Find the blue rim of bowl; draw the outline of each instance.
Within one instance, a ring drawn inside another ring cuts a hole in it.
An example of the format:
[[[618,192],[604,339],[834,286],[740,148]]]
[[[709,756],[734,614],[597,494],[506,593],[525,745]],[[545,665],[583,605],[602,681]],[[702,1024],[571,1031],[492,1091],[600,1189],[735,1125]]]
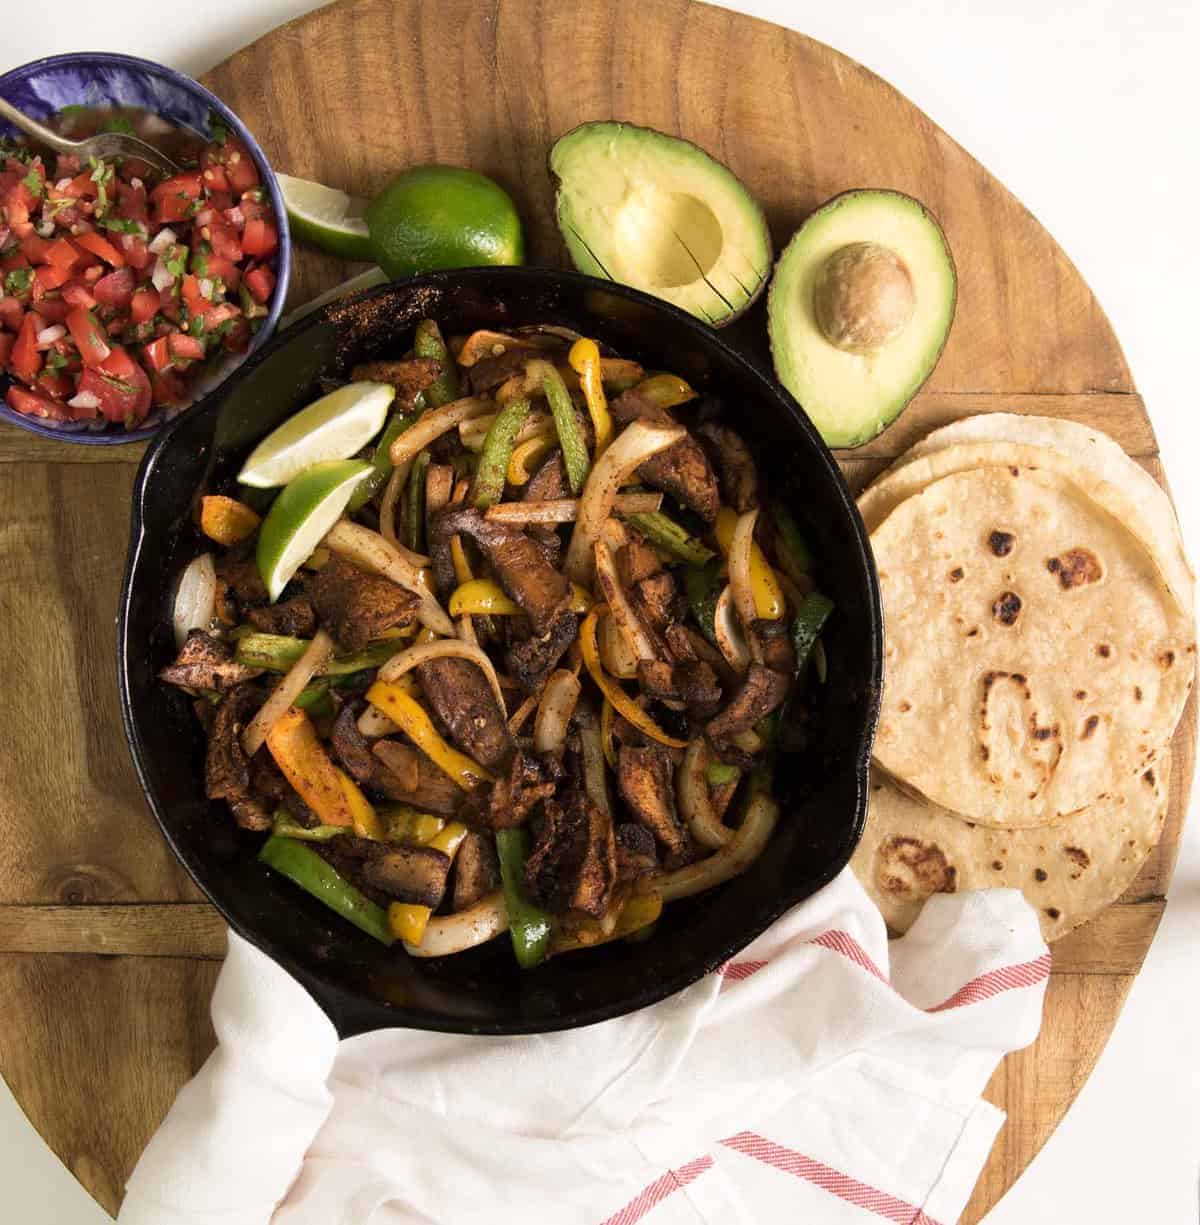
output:
[[[20,66],[0,75],[0,96],[10,84],[22,82],[47,70],[62,67],[108,65],[152,73],[200,96],[206,104],[246,146],[259,169],[275,212],[279,239],[276,274],[277,280],[269,313],[251,341],[246,357],[255,353],[271,338],[281,316],[289,285],[291,268],[291,241],[285,204],[274,170],[252,134],[236,114],[212,92],[186,74],[153,61],[120,53],[102,52],[72,52],[42,58]],[[145,440],[158,434],[170,421],[165,418],[150,426],[132,430],[91,430],[81,423],[53,426],[19,413],[0,400],[0,419],[41,436],[82,445],[121,445]]]

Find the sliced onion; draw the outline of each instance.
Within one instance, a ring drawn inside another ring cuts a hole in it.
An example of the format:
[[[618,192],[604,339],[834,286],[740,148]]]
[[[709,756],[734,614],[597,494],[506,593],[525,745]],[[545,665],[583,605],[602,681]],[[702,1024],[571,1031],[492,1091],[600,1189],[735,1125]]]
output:
[[[751,580],[751,559],[755,527],[759,511],[755,508],[739,516],[732,536],[727,560],[730,580],[729,586],[735,607],[745,629],[749,630],[758,615]]]
[[[581,684],[578,677],[571,671],[560,668],[553,672],[544,686],[535,721],[533,739],[535,749],[538,753],[558,755],[563,750],[569,725],[581,692]]]
[[[70,407],[84,409],[95,409],[99,407],[100,401],[98,397],[94,393],[83,391],[78,393],[67,402]]]
[[[173,607],[173,627],[177,646],[182,648],[191,629],[208,629],[214,619],[217,582],[213,554],[205,553],[193,559],[185,569],[179,581]]]
[[[623,680],[636,678],[638,657],[613,618],[607,617],[600,622],[598,632],[598,642],[600,655],[606,671]]]
[[[594,547],[595,574],[611,613],[609,620],[614,621],[635,660],[653,660],[657,654],[654,643],[640,617],[630,602],[629,596],[619,578],[614,554],[628,539],[623,525],[611,518],[605,521]]]
[[[176,232],[169,227],[163,227],[148,244],[148,250],[156,255],[162,255],[172,246],[176,244],[178,240]]]
[[[612,817],[612,805],[607,780],[606,765],[599,720],[592,705],[585,701],[576,706],[575,718],[579,731],[585,790],[590,801],[608,816]]]
[[[434,659],[450,657],[463,659],[475,664],[482,669],[503,714],[507,710],[498,677],[491,659],[478,647],[453,636],[408,648],[391,657],[379,670],[378,679],[387,682],[393,682],[421,664]]]
[[[394,466],[399,467],[408,463],[440,437],[464,421],[487,412],[493,407],[489,400],[467,397],[452,402],[424,414],[408,429],[394,440],[390,449],[390,456]]]
[[[333,639],[324,629],[319,629],[302,655],[284,676],[243,732],[242,745],[248,757],[252,757],[265,741],[272,727],[283,716],[315,674],[325,666],[333,652]]]
[[[151,276],[152,283],[157,290],[162,291],[173,285],[175,281],[174,275],[170,272],[160,255],[156,260]]]
[[[454,471],[450,465],[438,464],[430,464],[426,471],[425,500],[426,515],[431,517],[447,506],[452,495],[454,480]]]
[[[564,567],[568,579],[589,587],[594,563],[594,543],[611,511],[619,488],[645,460],[686,438],[686,430],[681,426],[659,426],[640,418],[629,425],[608,447],[594,465],[584,487],[575,528],[572,535]]]
[[[404,487],[411,463],[394,468],[386,484],[381,499],[379,513],[380,533],[386,541],[398,550],[403,547],[397,536],[395,520],[397,503]]]
[[[735,832],[720,822],[713,805],[706,776],[709,754],[707,743],[702,736],[690,742],[677,773],[676,784],[680,808],[694,837],[703,845],[712,849],[720,849],[732,840]]]
[[[443,636],[452,637],[455,633],[454,623],[425,584],[419,567],[427,560],[391,544],[378,533],[342,519],[329,532],[323,542],[330,550],[371,571],[389,579],[419,597],[421,605],[418,615],[423,625]]]
[[[398,741],[381,739],[373,747],[373,751],[387,769],[398,779],[403,790],[410,793],[417,791],[420,783],[420,752],[410,745]]]
[[[357,720],[358,731],[365,737],[372,739],[380,738],[398,733],[401,729],[389,717],[376,707],[369,704]]]
[[[508,929],[508,917],[502,891],[496,891],[469,908],[450,915],[430,917],[419,947],[404,942],[405,949],[410,956],[423,958],[451,955],[485,943]]]
[[[582,500],[576,499],[554,499],[539,501],[498,503],[486,510],[485,518],[508,524],[555,524],[576,521]],[[663,498],[662,493],[646,492],[617,494],[612,508],[624,514],[649,513],[660,509]]]
[[[739,674],[744,674],[748,670],[751,660],[751,653],[740,623],[735,613],[731,589],[731,585],[726,585],[717,601],[714,612],[714,634],[718,647],[728,664]]]
[[[518,733],[538,705],[538,696],[531,694],[525,698],[508,720],[509,731],[514,735]]]
[[[661,894],[665,903],[692,895],[718,885],[744,872],[763,850],[777,823],[779,811],[776,802],[770,797],[761,793],[754,796],[747,808],[743,821],[728,844],[705,859],[672,872],[652,878],[653,888]]]
[[[729,743],[746,754],[754,755],[763,749],[764,743],[761,737],[753,728],[746,728],[729,739]]]
[[[35,341],[36,347],[40,349],[47,348],[66,335],[67,329],[63,324],[53,324],[41,330],[36,334]]]
[[[537,349],[543,347],[531,340],[515,337],[502,332],[484,328],[476,331],[467,337],[457,355],[457,363],[463,367],[469,367],[484,359],[502,354],[512,348],[523,349]]]

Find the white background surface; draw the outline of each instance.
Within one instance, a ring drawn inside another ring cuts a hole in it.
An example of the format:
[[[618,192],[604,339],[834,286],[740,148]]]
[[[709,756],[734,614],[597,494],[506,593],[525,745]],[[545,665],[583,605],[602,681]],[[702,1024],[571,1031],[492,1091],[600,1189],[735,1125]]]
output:
[[[1196,420],[1199,261],[1197,239],[1200,7],[1194,0],[978,0],[859,0],[855,4],[743,0],[728,6],[791,25],[844,51],[893,82],[1000,178],[1042,220],[1082,270],[1115,326],[1154,421],[1193,559],[1200,558],[1200,483],[1191,469],[1200,433]],[[989,1225],[1180,1225],[1196,1223],[1200,1152],[1200,964],[1193,941],[1200,932],[1200,821],[1193,812],[1162,928],[1110,1044],[1071,1112],[1023,1178],[988,1219]],[[201,7],[167,8],[158,0],[56,0],[44,22],[17,0],[5,0],[0,72],[42,55],[81,49],[120,50],[154,58],[196,75],[284,20],[319,6],[310,0],[209,0]],[[107,1220],[36,1136],[0,1082],[0,1218],[25,1225],[98,1225]],[[6,1008],[6,1023],[22,1023]]]

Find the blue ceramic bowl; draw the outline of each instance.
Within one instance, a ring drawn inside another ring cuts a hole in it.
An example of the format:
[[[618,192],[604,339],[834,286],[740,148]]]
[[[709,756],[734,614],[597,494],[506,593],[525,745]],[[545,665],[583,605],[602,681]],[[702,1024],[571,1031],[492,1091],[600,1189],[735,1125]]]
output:
[[[251,340],[250,353],[265,345],[278,323],[287,293],[291,263],[291,243],[285,207],[276,177],[255,139],[238,117],[216,96],[185,74],[144,59],[114,53],[76,52],[39,59],[0,75],[0,95],[32,118],[44,120],[68,105],[140,107],[155,113],[168,122],[210,138],[212,118],[216,118],[246,146],[255,161],[274,210],[278,229],[277,283],[266,320]],[[157,432],[167,419],[165,412],[156,412],[142,427],[130,431],[109,423],[102,429],[84,422],[52,423],[16,413],[0,397],[0,418],[32,432],[64,441],[88,445],[112,445],[144,440]],[[15,136],[13,130],[0,120],[0,136]]]

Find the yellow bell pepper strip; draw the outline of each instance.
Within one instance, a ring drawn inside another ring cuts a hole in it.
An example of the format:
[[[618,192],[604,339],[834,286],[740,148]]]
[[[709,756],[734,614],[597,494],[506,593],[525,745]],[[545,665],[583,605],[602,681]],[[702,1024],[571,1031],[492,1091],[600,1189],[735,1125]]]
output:
[[[353,780],[344,771],[334,766],[351,816],[353,829],[358,837],[376,841],[384,840],[384,828],[373,807]]]
[[[303,654],[310,644],[308,639],[252,631],[238,638],[235,658],[246,666],[286,673]],[[379,667],[406,645],[402,638],[386,638],[370,643],[359,651],[334,656],[318,671],[317,676],[336,677]]]
[[[407,805],[400,804],[387,806],[379,810],[379,816],[386,829],[386,841],[407,842],[423,845],[442,830],[446,823],[445,819],[413,808]],[[407,680],[412,678],[407,675],[402,679]]]
[[[433,910],[428,906],[395,902],[388,907],[389,925],[394,935],[408,944],[419,947],[423,938]],[[420,844],[445,853],[453,861],[458,849],[468,832],[467,828],[459,822],[450,821],[435,835]]]
[[[527,484],[537,469],[556,444],[556,439],[542,435],[537,435],[517,444],[514,448],[508,464],[507,479],[509,484],[520,487]]]
[[[366,693],[367,701],[388,716],[436,764],[463,789],[468,791],[485,781],[492,781],[492,775],[471,759],[447,743],[437,731],[425,709],[400,686],[387,682],[376,681]]]
[[[606,391],[619,393],[632,388],[645,379],[645,370],[640,364],[629,359],[602,357],[600,361],[601,379]],[[580,390],[581,382],[573,367],[559,365],[559,370],[569,391]]]
[[[754,596],[756,612],[759,618],[774,620],[784,616],[785,606],[783,592],[775,575],[757,543],[753,542],[751,546],[750,565],[751,588]],[[714,528],[714,535],[723,553],[728,556],[739,515],[732,508],[723,506],[719,509]]]
[[[323,842],[346,833],[346,828],[319,824],[310,828],[299,824],[285,807],[281,807],[276,810],[273,819],[272,832],[277,836],[294,838],[306,841]]]
[[[526,398],[518,398],[511,401],[498,412],[488,429],[473,480],[471,502],[478,510],[485,510],[502,499],[510,460],[517,435],[530,410],[530,401]]]
[[[662,511],[626,514],[620,516],[643,535],[649,543],[676,560],[692,566],[703,566],[717,555]]]
[[[456,367],[450,356],[437,323],[431,319],[424,319],[417,324],[414,336],[414,356],[435,359],[441,363],[442,371],[437,380],[424,390],[423,394],[427,403],[436,409],[459,398],[460,393]]]
[[[620,910],[615,926],[609,931],[605,931],[603,921],[589,918],[574,925],[569,930],[559,929],[552,934],[549,949],[550,956],[586,948],[631,936],[657,921],[663,909],[663,898],[656,892],[630,895]]]
[[[568,355],[569,364],[578,376],[595,432],[595,444],[596,456],[600,455],[610,442],[614,428],[603,387],[599,349],[595,341],[588,338],[581,338],[572,345]]]
[[[253,535],[261,523],[261,516],[244,503],[232,498],[220,495],[206,495],[201,500],[200,523],[201,531],[212,540],[227,547],[238,544]]]
[[[384,909],[366,897],[343,877],[324,859],[300,840],[273,834],[264,844],[259,854],[260,861],[287,878],[364,932],[389,947],[395,940]]]
[[[544,960],[548,951],[553,926],[551,916],[526,898],[523,887],[524,868],[528,853],[528,834],[520,827],[500,830],[495,834],[504,898],[509,920],[509,930],[516,959],[522,969],[534,968]]]
[[[579,639],[584,664],[595,683],[609,703],[631,724],[645,735],[669,747],[686,749],[688,742],[671,736],[656,724],[635,700],[629,696],[621,686],[604,671],[598,654],[596,626],[599,616],[608,612],[608,606],[601,604],[594,607],[585,617],[580,627]]]
[[[340,772],[326,753],[308,716],[293,706],[273,725],[267,735],[266,746],[285,777],[301,798],[323,824],[344,827],[354,826],[353,816],[339,778]]]
[[[547,398],[558,436],[570,488],[575,497],[580,495],[592,466],[584,434],[575,413],[574,404],[559,371],[550,363],[540,358],[528,363],[526,369],[527,385],[540,385]]]
[[[452,595],[448,607],[451,616],[472,615],[516,615],[522,612],[520,606],[510,598],[496,581],[489,579],[473,579],[459,586]],[[572,596],[570,610],[582,614],[587,612],[592,605],[592,599],[589,592],[579,584],[571,584]]]
[[[614,743],[614,720],[615,710],[611,702],[605,697],[602,706],[600,722],[601,743],[605,759],[610,769],[617,771],[618,761]]]
[[[668,373],[658,373],[648,377],[634,387],[635,394],[650,401],[659,407],[669,409],[690,401],[698,396],[695,390],[681,377]]]

